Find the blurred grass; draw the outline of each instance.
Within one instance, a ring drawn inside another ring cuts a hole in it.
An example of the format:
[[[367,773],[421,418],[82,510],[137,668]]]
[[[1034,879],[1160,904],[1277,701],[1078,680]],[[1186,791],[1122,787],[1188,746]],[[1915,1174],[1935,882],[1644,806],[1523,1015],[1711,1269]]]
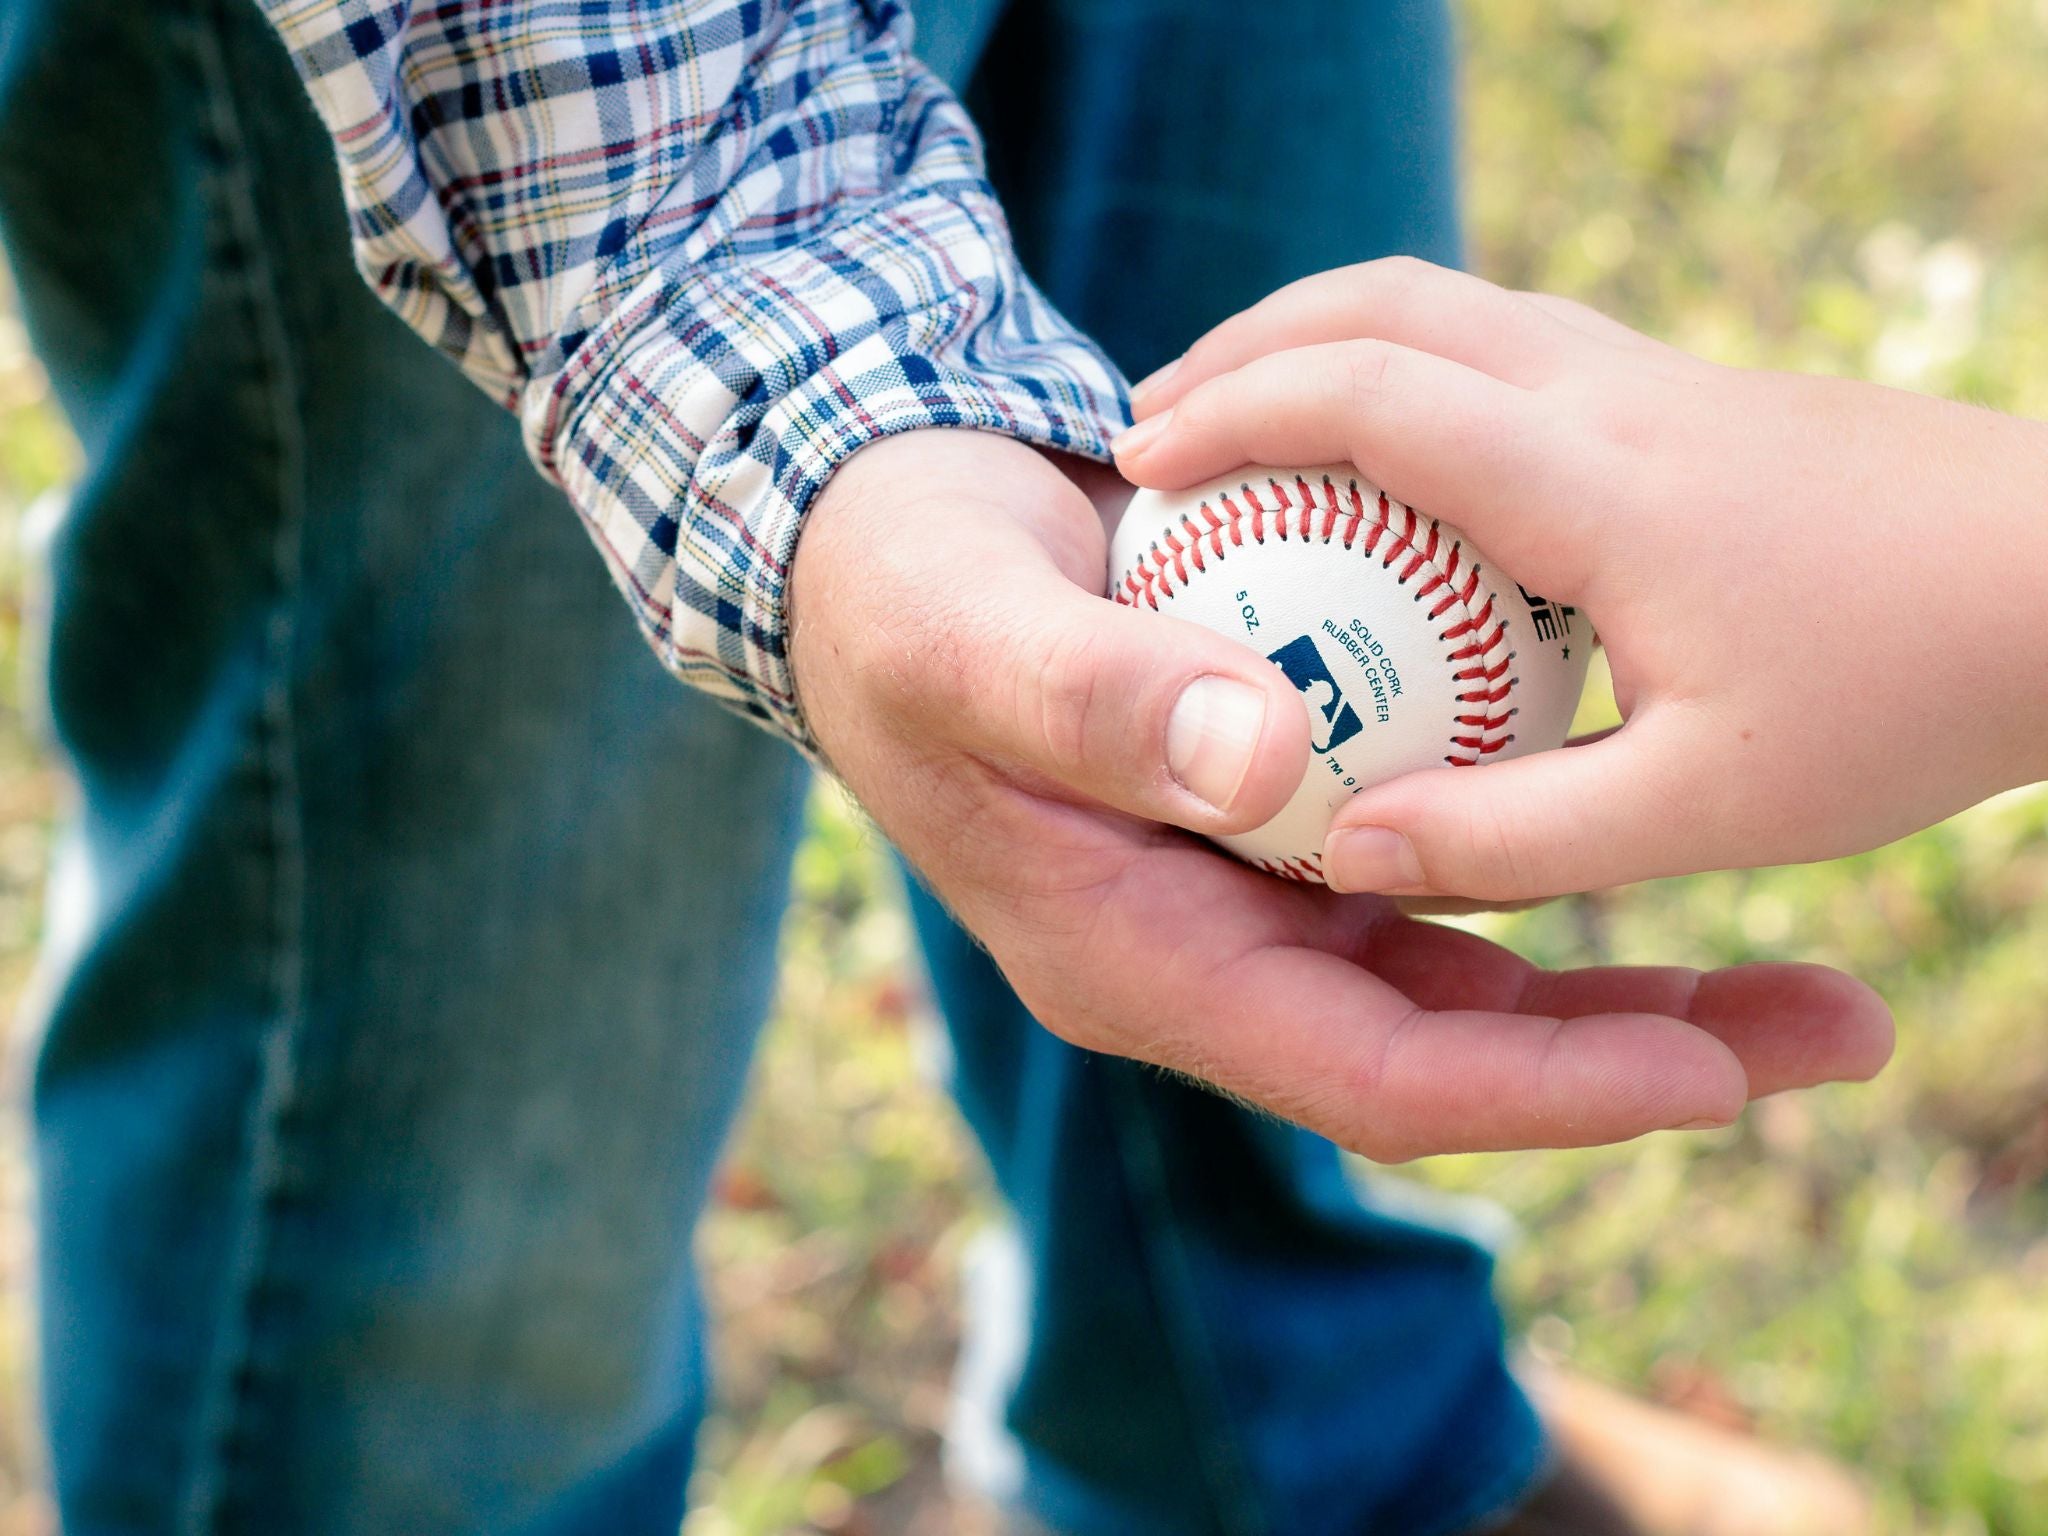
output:
[[[1531,1347],[1632,1387],[1843,1456],[1878,1488],[1887,1533],[2048,1536],[2048,800],[2022,793],[1889,849],[1835,865],[1666,883],[1483,924],[1544,963],[1802,957],[1845,966],[1878,984],[1902,1018],[1900,1058],[1880,1082],[1766,1103],[1729,1131],[1592,1152],[1437,1160],[1403,1176],[1500,1201],[1523,1225],[1502,1282]],[[1725,361],[1848,373],[2048,416],[2048,0],[1775,0],[1466,0],[1473,264],[1493,278],[1578,296],[1657,334]],[[926,1068],[931,1025],[887,863],[855,816],[830,794],[817,801],[784,937],[784,981],[752,1099],[700,1241],[720,1326],[721,1410],[707,1430],[690,1536],[770,1536],[783,1532],[971,1533],[977,1515],[945,1504],[935,1474],[961,1247],[992,1213],[985,1177]],[[11,996],[25,977],[53,788],[22,727],[20,522],[31,498],[74,472],[76,460],[18,331],[0,324],[0,986]],[[0,1127],[0,1393],[23,1400],[27,1260],[18,1120]],[[20,1410],[0,1415],[0,1536],[36,1529],[35,1458]]]

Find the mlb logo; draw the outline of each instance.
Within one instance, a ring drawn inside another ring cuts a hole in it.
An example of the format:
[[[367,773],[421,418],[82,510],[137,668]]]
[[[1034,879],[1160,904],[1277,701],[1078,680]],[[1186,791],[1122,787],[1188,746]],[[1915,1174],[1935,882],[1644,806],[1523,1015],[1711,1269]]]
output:
[[[1322,721],[1321,738],[1313,744],[1317,753],[1329,752],[1359,733],[1363,724],[1356,711],[1346,703],[1336,680],[1310,636],[1304,634],[1268,655],[1307,700],[1312,710]]]

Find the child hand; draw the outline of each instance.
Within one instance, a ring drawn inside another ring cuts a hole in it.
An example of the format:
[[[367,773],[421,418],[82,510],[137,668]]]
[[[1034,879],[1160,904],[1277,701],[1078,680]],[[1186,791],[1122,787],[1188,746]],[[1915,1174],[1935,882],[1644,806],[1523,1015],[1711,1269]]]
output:
[[[2048,776],[2048,425],[1859,383],[1720,367],[1665,346],[1570,301],[1507,291],[1472,277],[1401,258],[1327,273],[1288,287],[1208,334],[1175,366],[1138,389],[1139,424],[1117,442],[1118,466],[1138,484],[1172,490],[1246,463],[1352,462],[1394,496],[1455,524],[1526,587],[1583,610],[1607,647],[1624,726],[1589,743],[1496,765],[1415,773],[1359,793],[1335,817],[1324,867],[1337,888],[1517,900],[1707,869],[1815,860],[1858,852],[1917,829],[2001,790]]]

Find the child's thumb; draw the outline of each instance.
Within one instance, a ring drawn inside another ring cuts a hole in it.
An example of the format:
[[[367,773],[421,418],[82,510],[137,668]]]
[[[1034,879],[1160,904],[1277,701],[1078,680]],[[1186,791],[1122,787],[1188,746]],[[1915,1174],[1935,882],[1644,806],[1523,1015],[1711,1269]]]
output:
[[[1710,867],[1713,827],[1667,765],[1681,759],[1660,751],[1648,720],[1586,744],[1476,768],[1444,768],[1415,773],[1362,792],[1337,811],[1324,849],[1325,878],[1339,891],[1427,892],[1494,902],[1526,901]]]

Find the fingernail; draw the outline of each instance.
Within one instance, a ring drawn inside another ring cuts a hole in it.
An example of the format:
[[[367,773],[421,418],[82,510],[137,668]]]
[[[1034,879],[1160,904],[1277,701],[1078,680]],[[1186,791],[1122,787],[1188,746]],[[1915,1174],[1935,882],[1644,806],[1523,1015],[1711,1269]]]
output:
[[[1115,438],[1112,443],[1112,451],[1119,457],[1140,453],[1157,438],[1171,419],[1173,413],[1169,411],[1136,424]]]
[[[1715,1118],[1703,1118],[1687,1122],[1676,1127],[1680,1131],[1697,1131],[1721,1129],[1726,1127],[1729,1122]]]
[[[1334,830],[1327,839],[1324,855],[1324,876],[1330,886],[1341,892],[1380,892],[1421,886],[1425,883],[1422,868],[1410,842],[1400,834],[1388,828],[1366,826]]]
[[[1169,770],[1184,787],[1217,810],[1229,810],[1245,780],[1261,739],[1267,706],[1265,691],[1227,678],[1207,675],[1189,684],[1178,697],[1168,721],[1166,747]]]
[[[1177,358],[1148,375],[1132,388],[1131,395],[1134,404],[1140,403],[1146,396],[1160,389],[1176,372],[1180,366],[1180,359]]]

